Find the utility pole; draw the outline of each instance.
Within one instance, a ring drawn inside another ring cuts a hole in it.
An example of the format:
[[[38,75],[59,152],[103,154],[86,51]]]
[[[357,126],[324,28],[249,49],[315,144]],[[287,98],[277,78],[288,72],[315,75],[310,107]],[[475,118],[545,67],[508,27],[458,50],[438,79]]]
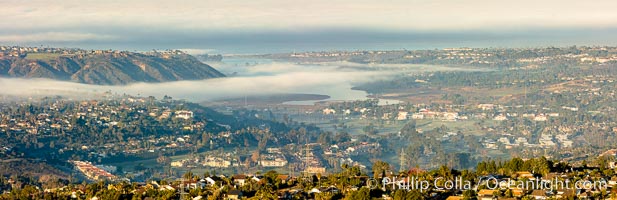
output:
[[[407,167],[406,160],[407,162],[406,158],[407,156],[404,150],[404,148],[401,148],[400,159],[400,168],[399,172],[401,172],[407,170]]]
[[[180,187],[180,200],[186,200],[190,199],[189,193],[186,192],[185,183],[186,185],[186,180],[184,176],[183,174]],[[189,172],[191,172],[191,168],[190,167],[188,173],[193,174]],[[191,176],[190,178],[192,178]],[[188,189],[190,189],[189,187]]]
[[[304,170],[303,177],[307,178],[308,176],[308,169],[310,165],[309,163],[310,161],[310,152],[308,142],[308,140],[304,148],[305,153],[303,161],[304,160],[303,166],[304,164]]]
[[[181,182],[180,189],[180,200],[185,200],[190,199],[186,197],[188,197],[188,193],[185,190],[185,178],[183,177]]]

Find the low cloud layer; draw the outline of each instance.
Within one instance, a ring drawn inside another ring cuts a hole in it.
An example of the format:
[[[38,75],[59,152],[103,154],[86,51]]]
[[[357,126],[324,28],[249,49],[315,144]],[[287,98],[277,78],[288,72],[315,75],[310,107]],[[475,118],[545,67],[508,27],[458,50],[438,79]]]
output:
[[[192,81],[181,81],[161,83],[138,83],[122,86],[106,86],[90,85],[70,82],[45,79],[32,79],[0,78],[0,94],[25,96],[38,95],[44,96],[57,95],[76,97],[93,97],[107,91],[111,91],[112,93],[159,97],[169,95],[175,98],[184,99],[197,102],[214,100],[223,98],[240,97],[247,95],[258,95],[290,93],[322,94],[331,96],[333,100],[346,100],[364,98],[366,94],[361,91],[354,91],[350,89],[354,84],[389,78],[393,75],[422,71],[447,70],[461,70],[456,68],[449,68],[437,66],[397,65],[381,65],[385,70],[375,71],[368,71],[348,69],[341,69],[340,66],[353,66],[376,67],[367,65],[337,62],[314,65],[302,65],[286,63],[271,63],[252,65],[243,65],[224,63],[212,64],[222,71],[236,71],[238,76],[232,77]],[[395,70],[386,70],[391,67]]]

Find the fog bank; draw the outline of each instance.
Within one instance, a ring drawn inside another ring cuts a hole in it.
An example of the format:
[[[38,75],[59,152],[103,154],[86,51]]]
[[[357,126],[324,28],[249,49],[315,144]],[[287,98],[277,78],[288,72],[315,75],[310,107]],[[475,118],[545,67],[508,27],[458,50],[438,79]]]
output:
[[[355,84],[389,78],[394,75],[439,70],[463,70],[459,68],[452,68],[441,66],[419,65],[368,65],[342,62],[313,64],[297,64],[274,62],[258,63],[263,61],[256,60],[249,65],[231,62],[211,64],[216,68],[226,73],[235,72],[236,76],[230,77],[191,81],[179,81],[160,83],[137,83],[119,86],[111,86],[93,85],[46,79],[4,78],[0,78],[0,95],[29,96],[51,96],[58,95],[72,97],[82,97],[93,98],[107,91],[117,94],[124,94],[144,96],[154,96],[158,98],[168,95],[178,99],[184,99],[197,102],[217,100],[223,98],[230,98],[246,96],[291,93],[320,94],[332,96],[330,100],[346,100],[361,99],[366,97],[366,92],[350,90]],[[377,68],[380,70],[364,70],[367,68]]]

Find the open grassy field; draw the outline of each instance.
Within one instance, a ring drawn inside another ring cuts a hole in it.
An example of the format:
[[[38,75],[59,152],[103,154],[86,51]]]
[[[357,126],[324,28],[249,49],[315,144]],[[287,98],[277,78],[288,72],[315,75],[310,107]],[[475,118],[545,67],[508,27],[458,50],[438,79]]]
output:
[[[114,163],[105,163],[105,165],[111,165],[116,166],[121,168],[125,171],[132,171],[134,170],[136,166],[142,165],[145,167],[150,167],[158,165],[156,159],[145,159],[143,160],[137,160],[139,161],[133,160],[128,160],[124,162]]]
[[[443,126],[448,127],[451,131],[455,132],[459,131],[465,134],[482,135],[485,133],[480,132],[479,128],[476,124],[479,120],[446,121],[426,119],[421,120],[416,120],[416,128],[425,131],[431,130],[435,128]],[[347,127],[346,131],[353,135],[358,135],[365,134],[363,128],[372,123],[380,134],[395,133],[399,132],[404,125],[409,122],[408,120],[398,121],[393,121],[380,123],[373,120],[363,119],[355,119],[351,120],[345,121]],[[336,124],[330,123],[321,123],[317,125],[323,129],[330,131],[334,131],[335,130],[331,127]],[[485,120],[483,124],[486,125],[492,125],[497,122],[490,120]]]

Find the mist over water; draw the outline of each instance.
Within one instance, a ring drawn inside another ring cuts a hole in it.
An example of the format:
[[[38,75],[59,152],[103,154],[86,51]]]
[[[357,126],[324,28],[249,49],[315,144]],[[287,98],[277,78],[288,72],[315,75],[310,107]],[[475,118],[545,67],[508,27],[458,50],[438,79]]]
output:
[[[94,98],[107,91],[117,94],[123,94],[160,97],[168,95],[178,99],[184,99],[195,102],[213,101],[228,98],[234,98],[246,96],[295,93],[300,94],[314,94],[329,95],[331,100],[351,100],[366,99],[366,92],[350,89],[355,85],[366,82],[387,79],[393,76],[424,71],[451,70],[470,70],[461,68],[425,65],[371,65],[342,62],[338,62],[314,64],[298,64],[259,59],[230,59],[223,62],[209,63],[218,70],[231,76],[223,78],[189,81],[179,81],[160,83],[137,83],[119,86],[111,86],[93,85],[46,79],[0,78],[0,95],[43,96],[66,96],[75,98],[80,97]],[[294,102],[298,104],[312,104],[308,102]],[[367,67],[377,69],[367,71]]]

